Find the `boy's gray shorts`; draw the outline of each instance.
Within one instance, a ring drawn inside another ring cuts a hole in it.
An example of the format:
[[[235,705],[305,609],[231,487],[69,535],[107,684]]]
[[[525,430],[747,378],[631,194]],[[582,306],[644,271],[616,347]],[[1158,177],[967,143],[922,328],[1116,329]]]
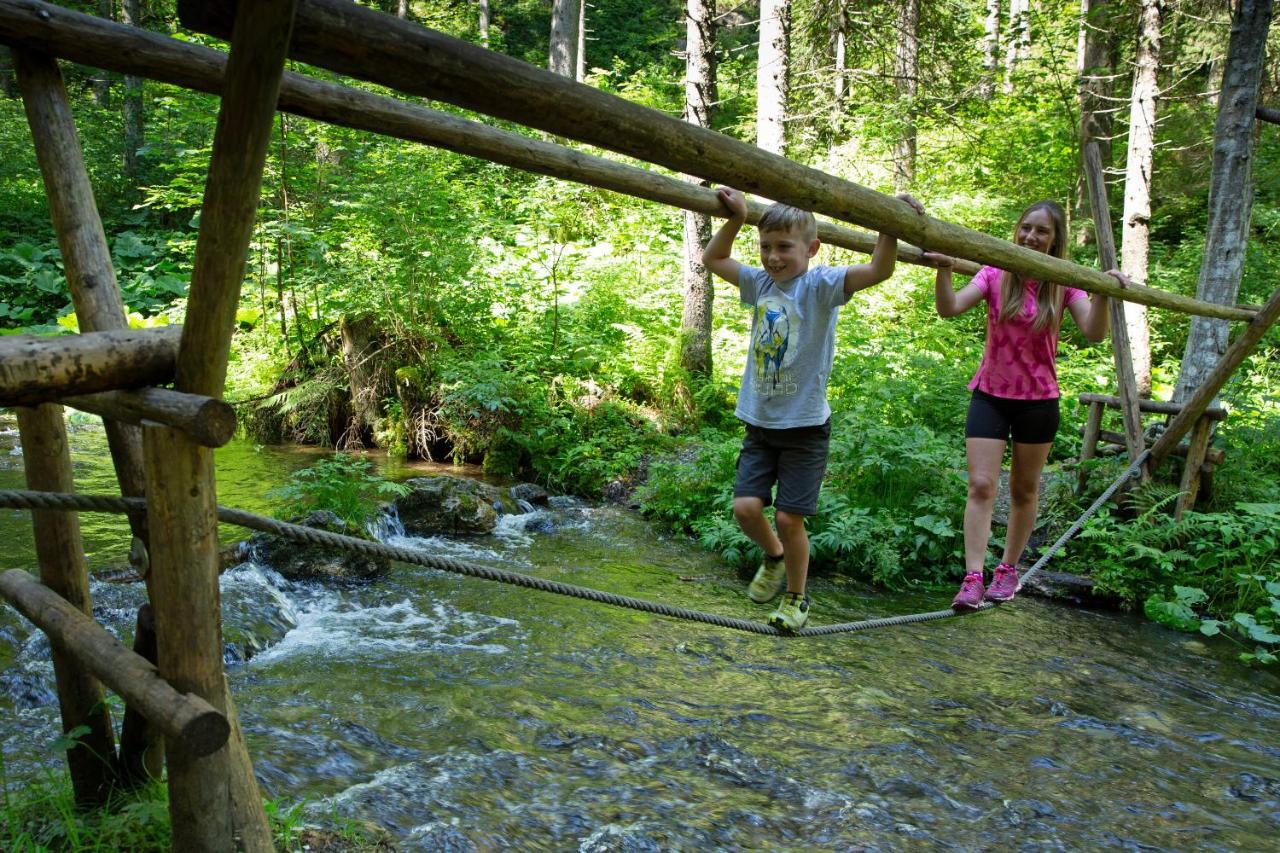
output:
[[[734,497],[758,497],[767,506],[774,504],[777,509],[800,515],[811,516],[816,514],[820,487],[826,469],[830,434],[830,420],[821,425],[782,429],[770,429],[744,424],[746,432],[738,459],[734,493]],[[772,494],[775,481],[777,485],[776,502]]]

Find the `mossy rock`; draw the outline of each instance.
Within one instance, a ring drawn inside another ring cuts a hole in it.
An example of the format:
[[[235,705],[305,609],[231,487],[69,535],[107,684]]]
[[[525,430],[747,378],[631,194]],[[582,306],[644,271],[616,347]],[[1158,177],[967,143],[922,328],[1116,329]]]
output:
[[[395,501],[395,507],[406,534],[417,536],[446,535],[475,535],[492,533],[500,510],[505,513],[514,511],[514,501],[495,486],[468,479],[446,475],[410,479],[404,483],[411,491]]]
[[[337,549],[331,546],[306,543],[269,534],[255,534],[248,543],[255,560],[269,566],[286,578],[292,580],[314,580],[369,581],[385,575],[390,569],[390,562],[387,558]],[[304,518],[292,520],[295,524],[367,540],[367,534],[330,511],[314,511]]]

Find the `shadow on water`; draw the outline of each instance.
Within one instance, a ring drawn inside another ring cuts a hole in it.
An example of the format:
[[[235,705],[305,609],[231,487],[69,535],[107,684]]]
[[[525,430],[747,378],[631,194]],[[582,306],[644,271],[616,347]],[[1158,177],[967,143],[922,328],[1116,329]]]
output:
[[[287,581],[265,566],[246,563],[223,576],[230,674],[260,779],[272,795],[311,800],[317,821],[334,814],[370,820],[392,829],[406,849],[819,849],[945,847],[1272,849],[1280,826],[1280,704],[1275,676],[1242,669],[1224,650],[1125,616],[1070,610],[1032,600],[963,619],[812,640],[782,640],[664,619],[404,565],[373,585],[337,587]],[[573,583],[751,619],[768,611],[747,601],[741,578],[683,540],[663,538],[628,511],[557,499],[550,508],[503,519],[496,535],[463,540],[405,538],[389,523],[384,536],[397,544]],[[46,641],[7,608],[0,615],[0,730],[11,780],[57,763],[46,749],[31,749],[57,734]],[[237,443],[219,452],[219,501],[255,510],[270,508],[262,493],[314,459],[312,453]],[[814,621],[825,623],[939,607],[935,595],[866,595],[851,585],[816,579]],[[97,584],[95,612],[124,636],[141,593],[137,585]],[[78,481],[85,492],[113,488],[96,434],[77,432]],[[84,515],[93,563],[123,559],[122,520]],[[10,565],[30,565],[26,518],[2,511]],[[0,445],[0,485],[21,486],[20,459]]]

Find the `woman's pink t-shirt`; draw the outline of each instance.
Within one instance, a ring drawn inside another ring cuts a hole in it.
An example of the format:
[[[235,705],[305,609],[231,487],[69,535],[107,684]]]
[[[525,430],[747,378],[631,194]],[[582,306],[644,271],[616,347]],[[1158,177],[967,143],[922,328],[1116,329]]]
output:
[[[1001,305],[1000,280],[1002,272],[994,267],[983,266],[970,282],[978,287],[987,303],[987,336],[982,362],[968,387],[1001,398],[1023,400],[1041,400],[1058,398],[1060,393],[1056,375],[1056,359],[1059,327],[1037,331],[1031,328],[1035,313],[1038,282],[1025,281],[1023,312],[1013,319],[1005,322],[998,321]],[[1063,309],[1079,299],[1088,298],[1083,290],[1065,286]]]

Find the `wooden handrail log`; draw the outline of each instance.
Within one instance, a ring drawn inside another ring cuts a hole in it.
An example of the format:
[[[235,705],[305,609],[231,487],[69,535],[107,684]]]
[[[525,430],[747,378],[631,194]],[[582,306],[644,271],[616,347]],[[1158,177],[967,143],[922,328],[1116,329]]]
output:
[[[1124,434],[1106,430],[1101,430],[1097,435],[1100,440],[1124,446],[1126,442]],[[1222,450],[1214,449],[1209,449],[1206,454],[1206,459],[1216,465],[1222,464],[1225,458],[1225,454]],[[1168,455],[1185,458],[1189,450],[1189,444],[1183,443],[1176,446]]]
[[[1257,106],[1255,113],[1256,117],[1262,120],[1275,124],[1280,124],[1280,109]]]
[[[1230,344],[1216,366],[1183,404],[1183,410],[1169,422],[1165,431],[1152,447],[1148,464],[1154,468],[1193,427],[1243,360],[1254,348],[1280,316],[1280,289],[1276,289],[1255,318],[1247,324]]]
[[[408,93],[438,99],[663,165],[675,171],[726,184],[840,220],[887,233],[921,247],[1124,300],[1222,319],[1249,320],[1253,313],[1139,285],[1123,288],[1105,273],[1024,248],[986,234],[916,213],[904,202],[791,161],[712,130],[699,127],[517,60],[343,0],[299,0],[290,52],[292,58]],[[236,4],[180,0],[179,10],[184,26],[226,38]]]
[[[1183,408],[1182,404],[1171,402],[1148,400],[1139,400],[1139,409],[1144,412],[1171,415],[1175,415],[1181,412]],[[1080,393],[1077,398],[1079,404],[1100,403],[1112,408],[1119,409],[1122,404],[1120,398],[1116,396],[1091,393]],[[1227,416],[1227,410],[1219,407],[1210,407],[1205,410],[1204,415],[1212,420],[1224,420]]]
[[[105,392],[64,398],[59,401],[65,405],[109,419],[139,425],[146,421],[162,423],[182,430],[203,446],[216,448],[224,445],[234,436],[237,420],[234,408],[224,401],[210,397],[184,393],[164,388],[145,388],[134,390]]]
[[[713,190],[657,173],[503,130],[432,109],[286,71],[282,81],[278,109],[307,118],[433,146],[550,177],[577,182],[703,214],[724,218],[726,213]],[[0,2],[0,39],[43,51],[80,63],[220,95],[227,57],[226,53],[120,24],[30,0]],[[820,219],[817,237],[825,243],[867,254],[872,252],[877,238],[872,234]],[[919,265],[922,252],[917,246],[899,244],[898,260]],[[748,222],[756,225],[765,205],[748,202]],[[981,265],[960,259],[955,272],[972,276]],[[15,19],[15,9],[37,12]],[[49,11],[49,18],[40,18],[38,11]]]
[[[168,383],[174,380],[181,325],[155,328],[116,330],[51,337],[22,335],[0,337],[0,406],[33,405],[62,397]]]
[[[0,595],[47,635],[52,643],[80,662],[131,705],[136,707],[167,735],[180,740],[199,756],[212,754],[224,745],[230,732],[227,718],[198,696],[180,694],[160,675],[155,666],[125,647],[113,635],[21,569],[11,569],[0,574]]]

